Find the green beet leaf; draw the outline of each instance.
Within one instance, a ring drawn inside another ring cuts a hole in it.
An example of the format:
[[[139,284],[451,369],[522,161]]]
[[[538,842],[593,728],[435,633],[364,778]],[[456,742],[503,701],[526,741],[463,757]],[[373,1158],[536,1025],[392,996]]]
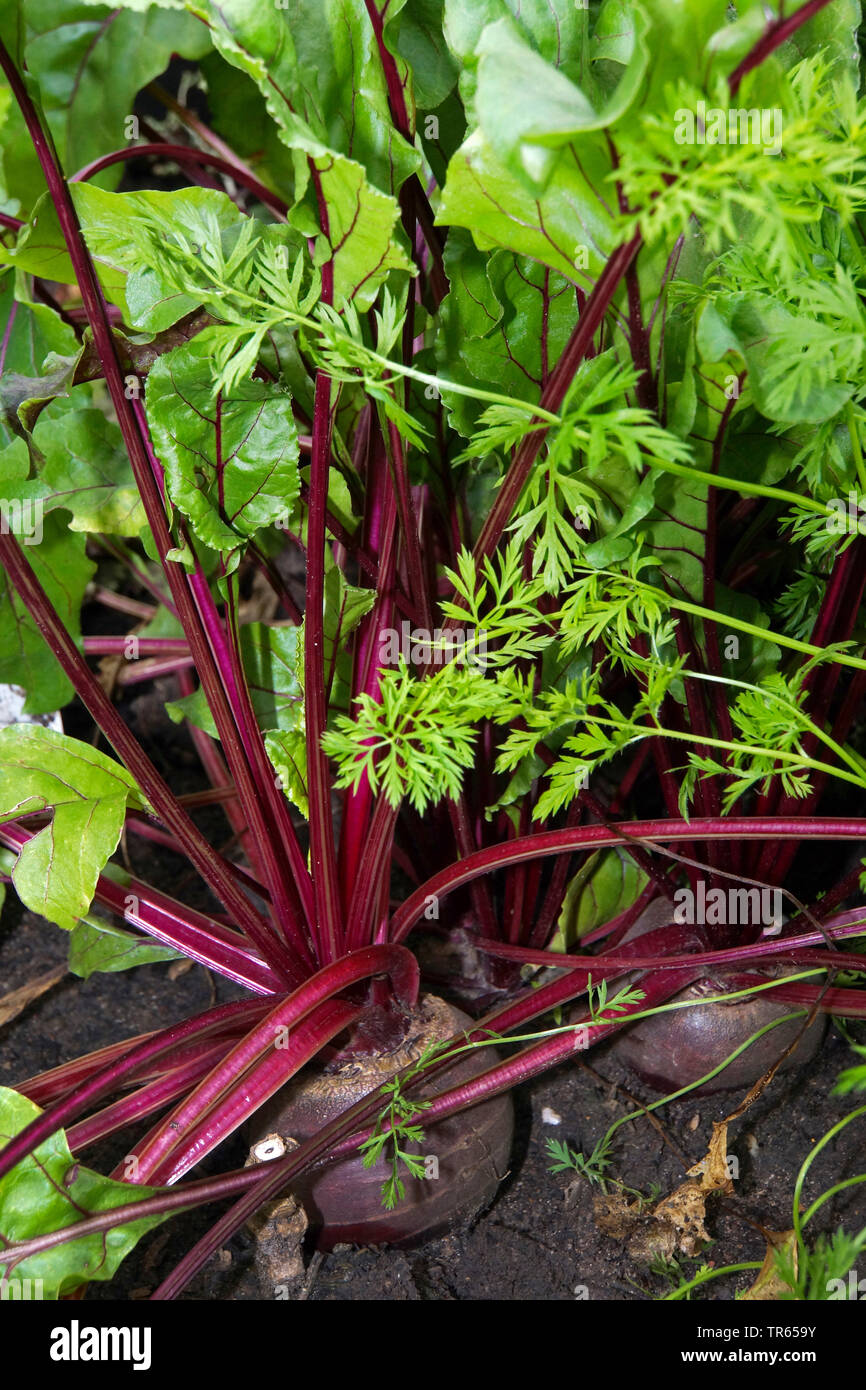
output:
[[[229,395],[213,392],[211,332],[207,329],[190,342],[161,357],[149,373],[146,396],[147,411],[156,450],[166,470],[166,486],[171,499],[188,520],[199,539],[212,548],[231,555],[259,530],[287,517],[299,491],[297,432],[290,397],[284,389],[256,381],[240,382]]]
[[[395,130],[389,109],[387,89],[373,29],[365,7],[348,0],[294,0],[287,9],[250,0],[189,0],[189,8],[208,20],[214,45],[228,62],[248,73],[261,89],[286,145],[317,157],[329,152],[360,164],[371,186],[393,195],[419,163],[417,154]]]
[[[58,1130],[0,1180],[0,1226],[6,1246],[63,1229],[90,1216],[156,1195],[156,1189],[113,1181],[81,1165],[73,1157],[63,1130]],[[0,1279],[38,1281],[30,1284],[31,1292],[45,1300],[56,1300],[89,1282],[109,1280],[141,1236],[167,1218],[160,1214],[68,1241],[13,1264],[3,1262],[0,1249]],[[0,1086],[0,1149],[42,1113],[38,1106],[12,1089]]]
[[[302,686],[300,676],[303,652],[300,628],[292,626],[275,627],[254,623],[242,627],[240,634],[241,657],[255,713],[262,729],[286,729],[303,728]],[[191,695],[169,703],[167,709],[171,717],[178,722],[184,717],[216,739],[217,731],[203,692],[200,688]]]
[[[558,929],[550,944],[552,951],[568,952],[584,936],[628,909],[636,900],[648,881],[647,876],[626,853],[617,848],[594,853],[569,885],[558,921]]]
[[[228,62],[243,70],[257,83],[286,146],[295,152],[296,205],[291,214],[292,224],[305,235],[317,237],[316,264],[334,260],[334,302],[338,307],[353,298],[360,308],[367,308],[392,269],[411,271],[411,261],[393,236],[400,216],[395,194],[420,163],[418,154],[392,126],[386,86],[373,30],[366,12],[346,0],[295,0],[290,11],[243,0],[217,4],[210,0],[191,0],[190,7],[208,21],[214,45]],[[326,227],[321,218],[320,197],[326,209]]]
[[[302,729],[268,731],[265,735],[266,750],[272,765],[280,777],[280,786],[286,796],[306,818],[310,812],[306,779],[306,750],[305,733]]]
[[[443,377],[533,402],[538,400],[551,364],[556,362],[566,343],[574,323],[574,289],[565,277],[527,258],[503,250],[488,254],[475,248],[467,232],[455,228],[447,243],[444,261],[452,289],[442,306],[437,324],[436,352]],[[472,433],[481,410],[478,401],[446,390],[442,393],[455,425],[467,436]]]
[[[0,490],[6,499],[19,501],[22,508],[40,506],[45,517],[61,509],[70,513],[68,525],[71,532],[99,532],[121,536],[136,536],[146,524],[146,516],[117,424],[96,408],[75,408],[75,401],[63,399],[51,403],[40,417],[30,438],[38,476],[29,477],[30,461],[25,441],[18,439],[0,453]],[[69,547],[74,555],[77,544]]]
[[[27,36],[25,54],[28,70],[37,81],[43,107],[65,169],[70,175],[108,150],[116,149],[137,132],[129,123],[137,92],[164,71],[174,53],[195,61],[211,48],[207,29],[188,14],[166,11],[153,4],[137,14],[127,7],[95,6],[76,0],[28,0],[25,10]],[[122,163],[97,176],[115,183],[122,176]]]
[[[40,726],[18,725],[0,730],[0,821],[39,811],[52,811],[52,823],[36,833],[21,849],[12,876],[17,893],[26,906],[69,931],[89,911],[99,874],[118,845],[128,803],[143,805],[134,780],[120,764],[85,743]]]
[[[95,571],[95,565],[85,555],[85,536],[71,533],[64,513],[59,511],[43,516],[34,502],[18,501],[13,491],[6,506],[6,523],[22,542],[27,560],[71,636],[80,640],[80,610],[86,588]],[[49,713],[68,703],[73,694],[73,689],[63,670],[25,606],[4,575],[0,572],[0,681],[23,686],[28,696],[24,709],[27,714]]]
[[[597,110],[589,96],[556,65],[548,62],[517,34],[514,23],[503,19],[485,28],[479,42],[478,83],[475,98],[475,108],[480,125],[489,138],[495,151],[509,169],[536,192],[546,186],[558,162],[559,152],[587,132],[608,127],[625,114],[637,96],[649,57],[643,38],[647,25],[643,19],[627,65],[612,96]],[[519,87],[527,95],[518,103],[508,97]]]
[[[91,916],[78,922],[70,933],[68,961],[70,971],[85,980],[95,973],[112,973],[125,970],[141,965],[181,959],[181,955],[170,947],[152,939],[126,931],[98,918]]]
[[[75,275],[52,199],[47,191],[35,204],[28,220],[20,230],[14,247],[0,246],[0,262],[8,263],[27,273],[66,284],[76,284]],[[94,251],[94,262],[104,292],[108,300],[126,310],[124,295],[126,272],[115,247]],[[72,184],[71,193],[85,234],[91,222],[91,212],[97,219],[103,198],[112,196],[86,183]]]
[[[45,305],[30,302],[23,275],[16,284],[16,274],[9,269],[0,280],[0,319],[7,335],[5,354],[3,359],[2,398],[5,410],[6,386],[10,377],[27,379],[40,377],[45,358],[50,352],[62,356],[78,353],[79,345],[74,332],[53,309]],[[9,443],[14,432],[4,421],[0,421],[0,442]]]

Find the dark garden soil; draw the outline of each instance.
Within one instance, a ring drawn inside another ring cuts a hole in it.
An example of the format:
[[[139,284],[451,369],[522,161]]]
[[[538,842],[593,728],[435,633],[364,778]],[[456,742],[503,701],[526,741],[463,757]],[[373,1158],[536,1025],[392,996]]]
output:
[[[622,1242],[597,1230],[589,1184],[549,1172],[545,1140],[555,1135],[587,1153],[614,1120],[633,1107],[617,1084],[644,1102],[655,1097],[601,1051],[592,1058],[592,1072],[578,1064],[552,1072],[516,1093],[517,1135],[510,1170],[492,1207],[470,1226],[410,1251],[340,1247],[319,1262],[308,1295],[311,1300],[510,1300],[639,1299],[663,1294],[671,1285],[629,1257]],[[791,1189],[799,1164],[827,1128],[854,1106],[850,1100],[828,1095],[834,1079],[851,1055],[842,1038],[832,1032],[818,1058],[800,1073],[777,1078],[743,1118],[732,1125],[729,1150],[740,1162],[735,1198],[710,1199],[707,1225],[715,1241],[703,1258],[720,1265],[763,1258],[765,1245],[757,1226],[777,1230],[790,1227]],[[165,964],[81,982],[69,976],[0,1033],[0,1083],[9,1085],[72,1056],[134,1033],[163,1026],[232,993],[198,966],[178,975]],[[659,1112],[665,1138],[642,1117],[619,1131],[612,1174],[645,1193],[655,1184],[667,1194],[682,1181],[685,1166],[704,1157],[713,1122],[735,1108],[739,1095],[718,1095],[673,1103]],[[145,1298],[218,1214],[216,1208],[185,1215],[147,1235],[124,1263],[112,1285],[91,1284],[88,1298]],[[64,960],[65,939],[59,930],[19,908],[14,900],[7,904],[0,925],[0,973],[5,989],[15,989]],[[191,1284],[182,1297],[199,1300],[246,1300],[273,1296],[257,1279],[252,1238],[242,1233]],[[810,1173],[807,1196],[863,1169],[863,1130],[855,1121],[819,1157]],[[841,1194],[816,1217],[817,1230],[858,1229],[866,1222],[866,1191],[859,1185]],[[247,1147],[236,1135],[201,1172],[242,1165]],[[729,1298],[752,1279],[747,1273],[708,1285],[697,1297]],[[125,1152],[122,1141],[83,1156],[104,1171]],[[686,1278],[702,1262],[679,1257]]]
[[[591,1187],[573,1174],[551,1174],[545,1140],[555,1136],[587,1154],[615,1119],[656,1096],[627,1073],[617,1059],[604,1050],[591,1053],[591,1068],[579,1061],[539,1078],[516,1093],[517,1134],[510,1169],[491,1208],[470,1225],[410,1251],[343,1247],[313,1262],[307,1294],[310,1300],[643,1299],[663,1295],[672,1285],[628,1253],[626,1244],[596,1226]],[[843,1039],[833,1030],[817,1058],[800,1071],[776,1078],[742,1118],[731,1124],[728,1149],[740,1166],[734,1197],[710,1197],[706,1221],[714,1242],[700,1259],[679,1258],[682,1277],[690,1277],[705,1259],[719,1266],[764,1258],[762,1228],[779,1231],[790,1227],[792,1186],[799,1166],[814,1144],[856,1102],[829,1094],[836,1077],[852,1056]],[[32,1074],[124,1037],[167,1025],[241,991],[181,961],[80,980],[68,975],[0,1031],[0,1083],[13,1086]],[[714,1121],[735,1109],[740,1093],[679,1101],[658,1111],[659,1129],[642,1116],[618,1130],[611,1175],[641,1192],[671,1193],[683,1179],[685,1168],[705,1156]],[[144,1237],[111,1285],[91,1284],[87,1298],[144,1299],[219,1214],[216,1207],[179,1217]],[[22,909],[11,891],[0,922],[0,994],[18,988],[64,962],[67,942],[63,932]],[[247,1300],[274,1297],[258,1280],[251,1235],[237,1236],[190,1285],[182,1297],[198,1300]],[[168,723],[154,695],[139,695],[126,708],[126,717],[179,791],[196,785],[196,771],[185,733]],[[808,1176],[807,1199],[864,1168],[863,1127],[855,1121],[819,1157]],[[130,838],[127,848],[133,867],[193,903],[200,885],[171,854]],[[813,1230],[859,1229],[866,1221],[866,1189],[861,1184],[841,1193],[818,1214]],[[248,1146],[237,1134],[200,1168],[201,1175],[243,1165]],[[84,1161],[106,1172],[125,1152],[128,1134],[83,1155]],[[746,1272],[700,1289],[697,1298],[731,1298],[754,1277]],[[220,843],[225,823],[212,811],[199,820]],[[66,720],[69,732],[86,737],[73,712]]]

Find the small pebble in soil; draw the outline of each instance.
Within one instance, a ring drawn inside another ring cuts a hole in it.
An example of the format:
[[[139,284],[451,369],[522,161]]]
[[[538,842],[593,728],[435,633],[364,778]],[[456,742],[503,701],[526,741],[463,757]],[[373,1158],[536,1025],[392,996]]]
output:
[[[562,1118],[560,1114],[549,1106],[545,1106],[542,1111],[542,1123],[546,1125],[559,1126],[562,1122]]]
[[[700,1115],[697,1111],[688,1121],[686,1127],[689,1131],[694,1132],[698,1127],[700,1123]]]

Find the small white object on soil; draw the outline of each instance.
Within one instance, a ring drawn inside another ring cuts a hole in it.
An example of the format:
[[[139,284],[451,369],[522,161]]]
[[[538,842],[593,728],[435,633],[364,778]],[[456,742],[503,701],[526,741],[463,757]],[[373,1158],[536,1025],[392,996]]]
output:
[[[41,725],[62,733],[63,727],[60,712],[41,714],[27,714],[22,711],[26,700],[26,693],[20,686],[0,684],[0,729],[17,724],[26,723]]]
[[[562,1118],[559,1113],[552,1109],[551,1107],[545,1106],[542,1111],[542,1124],[557,1126],[562,1123]]]
[[[253,1155],[257,1161],[268,1161],[282,1156],[286,1150],[286,1144],[278,1134],[271,1134],[257,1144],[252,1151]]]

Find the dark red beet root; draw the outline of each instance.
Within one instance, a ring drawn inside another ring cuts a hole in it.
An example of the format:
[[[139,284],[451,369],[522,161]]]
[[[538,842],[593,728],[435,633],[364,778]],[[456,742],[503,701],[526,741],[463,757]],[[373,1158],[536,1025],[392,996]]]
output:
[[[382,1159],[371,1169],[364,1168],[360,1156],[353,1155],[298,1180],[291,1190],[303,1202],[319,1249],[329,1249],[338,1243],[411,1245],[445,1229],[458,1218],[471,1218],[491,1200],[508,1167],[513,1131],[513,1112],[510,1097],[503,1094],[431,1126],[422,1144],[410,1146],[411,1151],[437,1161],[429,1166],[438,1176],[415,1180],[404,1171],[405,1198],[390,1212],[382,1205],[381,1186],[388,1172]],[[307,1071],[277,1094],[257,1115],[252,1147],[266,1134],[302,1141],[420,1056],[424,1048],[472,1025],[468,1016],[436,997],[422,997],[413,1026],[400,1046],[390,1052],[355,1056],[329,1070]],[[422,1096],[465,1082],[494,1063],[496,1055],[487,1047],[466,1054],[448,1070],[447,1077],[437,1077]]]
[[[795,1011],[793,1006],[772,1001],[771,990],[728,1004],[705,1004],[651,1016],[617,1034],[612,1046],[617,1056],[650,1086],[667,1093],[690,1084],[719,1066],[735,1049],[764,1025]],[[692,1093],[696,1095],[749,1087],[767,1072],[796,1037],[803,1024],[803,1017],[772,1028],[711,1080]],[[780,1072],[805,1064],[817,1053],[825,1033],[825,1019],[819,1015],[806,1031],[794,1052],[781,1063]],[[628,942],[670,922],[670,906],[655,902],[627,934]],[[677,1000],[707,998],[733,992],[729,979],[701,979],[677,996]]]
[[[672,1092],[699,1079],[724,1061],[741,1043],[766,1024],[793,1011],[792,1007],[770,1002],[764,993],[730,1004],[707,1004],[658,1015],[641,1021],[620,1034],[614,1045],[617,1055],[648,1084],[661,1091]],[[779,1025],[756,1041],[712,1080],[696,1090],[694,1095],[749,1087],[774,1064],[796,1036],[803,1023],[803,1018]],[[815,1056],[824,1035],[824,1020],[820,1015],[805,1033],[798,1047],[782,1064],[780,1071],[801,1065]],[[731,991],[729,982],[703,979],[676,997],[680,999],[714,996]]]
[[[479,1016],[502,1002],[521,985],[521,968],[519,964],[499,959],[487,952],[479,950],[475,943],[478,936],[483,934],[477,921],[470,913],[465,913],[449,930],[440,930],[433,924],[428,928],[426,923],[413,936],[412,945],[421,967],[422,979],[474,1017]]]

